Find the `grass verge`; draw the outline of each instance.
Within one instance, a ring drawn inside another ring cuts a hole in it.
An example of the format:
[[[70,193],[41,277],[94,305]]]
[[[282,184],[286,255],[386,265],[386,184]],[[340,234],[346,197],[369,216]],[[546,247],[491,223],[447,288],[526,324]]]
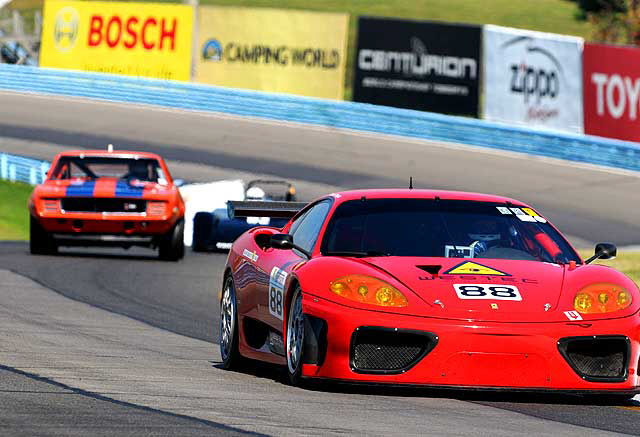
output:
[[[619,251],[617,258],[613,260],[598,260],[593,263],[612,267],[624,273],[636,282],[636,284],[640,284],[640,251]],[[581,256],[585,259],[593,255],[593,251],[581,250],[580,252]]]
[[[27,206],[27,201],[29,196],[33,189],[33,186],[22,183],[16,183],[0,180],[0,240],[28,240],[29,216]]]

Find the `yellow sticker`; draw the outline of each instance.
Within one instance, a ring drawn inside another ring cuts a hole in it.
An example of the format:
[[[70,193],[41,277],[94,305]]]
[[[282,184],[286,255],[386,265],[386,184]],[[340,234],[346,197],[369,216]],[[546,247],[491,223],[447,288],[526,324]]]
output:
[[[546,219],[545,219],[532,209],[530,208],[521,208],[523,212],[524,212],[528,215],[535,218],[537,222],[546,223]]]
[[[498,304],[496,303],[491,303],[490,305],[492,309],[496,310],[499,309]]]
[[[475,262],[466,261],[453,267],[449,270],[443,273],[445,274],[458,275],[480,275],[503,276],[511,276],[509,274]]]

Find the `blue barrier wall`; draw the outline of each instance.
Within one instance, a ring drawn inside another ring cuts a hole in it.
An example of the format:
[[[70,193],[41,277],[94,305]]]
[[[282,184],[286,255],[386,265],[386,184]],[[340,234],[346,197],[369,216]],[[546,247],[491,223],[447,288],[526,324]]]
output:
[[[22,182],[35,185],[43,182],[50,165],[49,162],[32,159],[5,153],[0,153],[0,179]]]
[[[326,126],[479,146],[563,159],[636,171],[640,171],[640,144],[583,135],[556,133],[499,124],[479,120],[351,102],[345,102],[216,87],[197,84],[29,67],[0,64],[0,89],[17,91],[85,97],[112,101],[156,105],[189,110],[210,111]]]

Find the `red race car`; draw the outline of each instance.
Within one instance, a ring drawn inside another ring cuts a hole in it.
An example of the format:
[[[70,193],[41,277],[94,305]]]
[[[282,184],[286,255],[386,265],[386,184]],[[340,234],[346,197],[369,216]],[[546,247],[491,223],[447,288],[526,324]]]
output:
[[[184,255],[184,203],[163,159],[156,154],[127,151],[113,151],[110,147],[108,151],[69,151],[58,154],[53,161],[45,182],[35,188],[29,201],[30,219],[30,251],[35,254],[52,254],[57,252],[58,246],[117,246],[127,248],[134,246],[158,247],[160,258],[167,260],[180,260]]]
[[[286,203],[230,202],[235,216],[294,216],[284,228],[257,227],[246,232],[233,244],[226,267],[220,302],[220,347],[224,368],[234,368],[244,357],[286,366],[291,383],[298,384],[302,377],[368,383],[411,384],[440,387],[548,391],[607,395],[616,400],[632,397],[640,391],[638,372],[640,353],[640,294],[635,282],[612,268],[588,264],[594,260],[615,257],[616,247],[608,242],[596,245],[596,254],[585,262],[553,225],[532,208],[514,199],[471,193],[406,189],[351,191],[328,195],[297,210]]]

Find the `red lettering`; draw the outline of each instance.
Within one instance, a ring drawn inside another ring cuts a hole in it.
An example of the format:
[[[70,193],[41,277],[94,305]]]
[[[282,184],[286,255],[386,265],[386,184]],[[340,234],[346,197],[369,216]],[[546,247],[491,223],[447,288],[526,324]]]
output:
[[[95,15],[91,17],[88,36],[88,46],[97,46],[101,43],[102,37],[102,29],[104,21],[102,16]]]
[[[125,35],[124,46],[129,49],[133,48],[137,42],[137,32],[134,26],[138,24],[139,21],[137,17],[132,17],[127,20],[126,29],[127,35],[132,38],[127,41]]]
[[[148,18],[144,23],[142,27],[141,36],[142,43],[145,49],[149,50],[154,48],[155,47],[155,43],[151,42],[151,43],[148,42],[146,36],[147,31],[147,27],[153,25],[153,26],[157,26],[157,21],[153,18]]]
[[[177,22],[176,18],[173,19],[171,31],[165,28],[165,21],[164,17],[161,21],[161,26],[159,49],[162,50],[165,37],[166,38],[170,38],[171,44],[171,51],[175,51],[175,38],[177,26]]]
[[[122,33],[122,22],[119,16],[112,16],[107,25],[106,34],[106,41],[109,47],[113,48],[119,43]],[[112,30],[114,25],[117,25],[116,29],[117,31],[115,40],[111,38],[113,34]]]

